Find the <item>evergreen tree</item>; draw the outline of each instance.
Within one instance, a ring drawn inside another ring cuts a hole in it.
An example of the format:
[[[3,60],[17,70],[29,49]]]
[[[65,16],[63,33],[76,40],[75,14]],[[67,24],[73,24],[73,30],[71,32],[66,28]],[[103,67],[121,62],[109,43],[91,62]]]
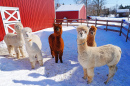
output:
[[[123,8],[122,3],[119,7],[119,9],[124,9],[124,6]]]

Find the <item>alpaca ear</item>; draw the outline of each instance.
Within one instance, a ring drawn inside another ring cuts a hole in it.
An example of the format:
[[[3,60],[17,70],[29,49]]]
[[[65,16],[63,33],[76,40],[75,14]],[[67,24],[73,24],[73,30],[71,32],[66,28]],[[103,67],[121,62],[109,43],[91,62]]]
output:
[[[62,25],[62,22],[59,24]]]

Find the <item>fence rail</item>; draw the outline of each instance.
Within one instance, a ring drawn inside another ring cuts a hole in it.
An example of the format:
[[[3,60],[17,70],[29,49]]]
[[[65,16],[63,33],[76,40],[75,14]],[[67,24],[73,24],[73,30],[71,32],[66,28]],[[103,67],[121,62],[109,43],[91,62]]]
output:
[[[62,25],[65,26],[78,26],[79,24],[83,25],[81,24],[86,24],[88,27],[90,24],[94,24],[95,26],[96,27],[99,29],[104,29],[102,30],[110,31],[119,32],[119,36],[121,36],[122,33],[126,38],[126,43],[128,39],[129,41],[130,39],[129,35],[130,31],[130,23],[126,22],[125,22],[122,20],[119,21],[115,20],[105,20],[93,19],[87,20],[89,19],[85,20],[87,19],[54,19],[54,23],[60,23],[58,22],[66,23]],[[109,30],[108,26],[112,27],[116,27],[120,28],[120,30],[110,29]],[[104,28],[99,28],[96,26],[98,25],[100,25],[107,26]],[[126,35],[122,30],[123,29],[128,32],[127,33]],[[124,27],[123,24],[129,25],[128,26],[128,28]],[[109,23],[115,23],[119,25],[114,25]]]

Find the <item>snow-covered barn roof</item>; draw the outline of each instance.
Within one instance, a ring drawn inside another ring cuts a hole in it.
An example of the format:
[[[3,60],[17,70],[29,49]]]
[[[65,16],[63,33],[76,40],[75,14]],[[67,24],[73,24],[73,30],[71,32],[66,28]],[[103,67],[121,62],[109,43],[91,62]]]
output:
[[[71,5],[61,5],[56,11],[56,12],[61,11],[78,11],[82,8],[84,4],[75,4]]]
[[[117,13],[120,13],[129,12],[129,9],[117,9]]]

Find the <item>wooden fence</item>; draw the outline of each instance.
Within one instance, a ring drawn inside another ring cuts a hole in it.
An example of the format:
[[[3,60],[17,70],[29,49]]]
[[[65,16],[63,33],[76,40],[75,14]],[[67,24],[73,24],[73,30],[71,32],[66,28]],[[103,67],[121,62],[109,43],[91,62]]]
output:
[[[89,20],[83,19],[54,19],[54,23],[57,23],[62,22],[63,24],[63,26],[78,26],[80,23],[81,25],[84,24],[88,26],[91,24],[95,25],[95,27],[99,28],[97,29],[102,29],[108,31],[110,31],[119,32],[119,36],[121,36],[122,33],[126,38],[126,43],[128,39],[129,41],[130,39],[129,35],[130,31],[130,23],[124,22],[124,20],[116,21],[118,20],[102,20],[96,19],[92,20],[94,19]],[[110,28],[112,29],[108,28],[108,26],[113,27],[117,27],[121,29],[117,30]],[[105,26],[105,28],[100,28],[96,26],[99,25]],[[128,32],[127,33],[126,35],[122,30],[123,29]],[[122,25],[124,24],[128,26],[128,28],[127,28],[124,26]],[[115,23],[118,25],[109,24],[111,23]]]

